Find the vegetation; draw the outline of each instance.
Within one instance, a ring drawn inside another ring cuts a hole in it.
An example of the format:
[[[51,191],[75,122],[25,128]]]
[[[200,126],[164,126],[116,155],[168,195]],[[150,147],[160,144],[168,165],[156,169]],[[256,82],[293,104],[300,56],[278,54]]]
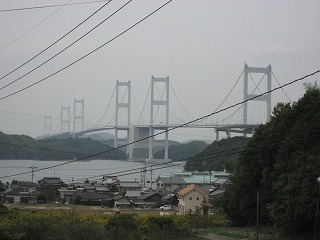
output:
[[[316,85],[308,85],[304,95],[298,102],[291,104],[278,104],[275,108],[270,122],[259,127],[245,150],[241,154],[238,167],[232,179],[233,184],[226,192],[224,198],[224,209],[233,223],[239,225],[254,225],[256,218],[257,192],[259,192],[260,221],[265,224],[272,224],[283,229],[287,233],[296,237],[310,239],[315,227],[315,223],[318,185],[316,180],[319,176],[320,162],[320,143],[319,139],[320,129],[320,88]]]
[[[208,146],[208,144],[202,141],[191,141],[191,142],[175,145],[171,145],[168,150],[168,154],[169,158],[173,161],[181,160],[185,160],[191,157],[200,152]],[[160,159],[164,158],[164,149],[162,149],[154,154],[154,158],[156,158]]]
[[[249,141],[249,139],[245,137],[235,137],[233,138],[223,139],[219,141],[215,141],[202,151],[197,154],[192,158],[188,160],[185,166],[185,170],[190,171],[209,171],[213,170],[217,171],[221,171],[225,169],[230,172],[234,172],[233,171],[238,161],[239,156],[239,152],[242,151]]]
[[[0,212],[0,239],[17,239],[21,240],[44,239],[58,240],[67,239],[73,240],[92,239],[106,239],[110,240],[135,239],[142,239],[146,240],[157,239],[202,239],[200,238],[191,238],[192,234],[191,229],[204,226],[212,227],[219,226],[223,223],[220,216],[211,215],[207,218],[200,216],[185,216],[173,215],[161,216],[152,214],[148,215],[124,214],[104,215],[80,214],[75,207],[69,210],[52,212],[22,211],[16,209]]]
[[[106,145],[88,138],[80,139],[82,138],[75,138],[55,139],[55,138],[43,140],[36,140],[28,136],[22,135],[8,135],[0,132],[0,142],[2,145],[0,149],[0,159],[28,159],[51,160],[69,160],[83,158],[101,152],[105,153],[88,158],[91,159],[125,159],[126,157],[122,151],[118,150],[114,150],[107,152],[106,151],[114,149],[108,145]]]

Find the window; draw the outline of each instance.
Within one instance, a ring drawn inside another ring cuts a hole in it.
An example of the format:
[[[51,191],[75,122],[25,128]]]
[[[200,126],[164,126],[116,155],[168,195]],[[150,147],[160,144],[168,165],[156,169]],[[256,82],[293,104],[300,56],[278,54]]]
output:
[[[197,200],[199,200],[199,197],[197,197]]]
[[[189,200],[192,200],[192,197],[190,197]]]

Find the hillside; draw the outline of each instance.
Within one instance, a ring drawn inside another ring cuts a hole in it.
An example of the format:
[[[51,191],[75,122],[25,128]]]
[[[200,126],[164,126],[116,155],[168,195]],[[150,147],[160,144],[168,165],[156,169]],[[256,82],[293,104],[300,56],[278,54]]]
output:
[[[230,219],[235,224],[248,226],[256,224],[256,206],[260,203],[260,222],[265,224],[278,226],[297,239],[311,239],[316,223],[317,196],[319,194],[320,186],[317,180],[319,176],[320,162],[320,143],[319,139],[320,125],[320,88],[316,85],[306,85],[306,94],[295,103],[279,104],[275,107],[270,121],[258,128],[245,149],[241,154],[237,169],[231,180],[233,184],[226,190],[224,207]],[[257,193],[259,193],[259,201],[257,204]]]
[[[192,141],[190,142],[181,144],[171,145],[168,150],[168,154],[170,159],[174,161],[181,160],[185,160],[191,157],[200,152],[208,146],[208,144],[202,141]],[[164,158],[164,149],[162,149],[154,154],[154,158]]]
[[[243,137],[232,137],[234,138],[223,139],[214,142],[208,146],[202,151],[197,154],[191,159],[188,160],[185,166],[185,171],[206,171],[213,170],[220,171],[226,168],[227,171],[232,172],[235,166],[238,161],[240,151],[243,150],[249,141],[249,138]]]
[[[80,139],[67,138],[63,139],[55,139],[55,138],[43,140],[37,140],[25,135],[10,135],[0,132],[0,141],[1,145],[0,152],[0,159],[28,159],[51,160],[70,160],[86,157],[101,152],[110,151],[99,155],[88,158],[91,159],[125,159],[126,157],[122,151],[118,150],[112,150],[112,147],[93,140],[88,138]]]

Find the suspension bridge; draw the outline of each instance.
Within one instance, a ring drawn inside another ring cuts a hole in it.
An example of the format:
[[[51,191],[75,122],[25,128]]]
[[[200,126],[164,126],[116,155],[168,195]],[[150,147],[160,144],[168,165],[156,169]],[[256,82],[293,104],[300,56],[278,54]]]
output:
[[[249,123],[248,116],[248,101],[256,101],[263,102],[266,107],[266,121],[270,120],[271,112],[271,89],[272,75],[278,81],[272,72],[271,65],[264,67],[249,67],[246,63],[242,72],[235,84],[221,103],[214,111],[215,112],[220,109],[235,88],[239,81],[243,76],[243,103],[227,117],[222,120],[208,123],[208,119],[202,119],[198,121],[191,120],[190,123],[178,123],[174,124],[169,121],[170,110],[169,99],[169,90],[170,88],[169,77],[161,78],[152,76],[149,89],[150,93],[150,120],[148,124],[139,124],[141,114],[137,124],[132,124],[131,119],[131,81],[125,82],[116,81],[115,91],[115,97],[116,101],[115,105],[114,124],[109,124],[102,127],[98,126],[101,120],[96,126],[89,129],[84,130],[84,100],[74,100],[73,113],[73,137],[82,137],[87,134],[109,130],[114,130],[114,148],[129,144],[126,149],[127,153],[127,158],[130,160],[165,161],[169,162],[168,152],[169,144],[169,129],[185,128],[213,129],[215,132],[215,139],[220,140],[220,132],[226,133],[227,138],[230,138],[232,133],[241,134],[245,136],[254,134],[255,128],[262,123]],[[164,134],[164,159],[154,159],[155,133],[160,131],[157,135]],[[71,114],[70,107],[62,107],[60,116],[61,128],[61,133],[65,127],[67,132],[70,132],[70,126],[72,121],[70,120]],[[225,123],[225,121],[239,112],[242,107],[242,123]],[[51,129],[52,120],[49,116],[45,116],[45,132]],[[251,73],[264,74],[260,81],[257,84],[252,77]],[[264,80],[267,94],[261,94],[259,87]],[[160,107],[165,109],[161,119],[157,121],[158,112]],[[249,76],[253,80],[254,84],[253,90],[249,90]],[[81,130],[77,132],[75,127],[77,122],[81,124]],[[163,88],[162,93],[158,89],[157,84],[161,84]],[[125,124],[120,124],[120,117],[121,121],[126,120]],[[126,136],[120,138],[120,133]],[[125,90],[122,95],[120,90]],[[256,94],[259,90],[260,94]],[[146,99],[148,99],[149,91]],[[120,111],[122,112],[121,118]],[[108,105],[110,105],[111,99]]]

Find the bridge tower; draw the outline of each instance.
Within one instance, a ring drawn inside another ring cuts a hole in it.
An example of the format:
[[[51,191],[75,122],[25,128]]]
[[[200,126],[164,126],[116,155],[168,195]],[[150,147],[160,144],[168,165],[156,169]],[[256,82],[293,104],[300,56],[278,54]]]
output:
[[[269,121],[271,116],[271,80],[272,72],[270,63],[266,68],[253,67],[249,67],[246,63],[244,66],[244,101],[245,101],[253,97],[258,96],[255,94],[249,94],[248,91],[248,77],[249,73],[263,73],[267,75],[267,91],[270,91],[267,94],[253,99],[255,101],[265,101],[267,105],[267,121]],[[247,125],[248,123],[247,114],[248,116],[248,102],[244,102],[243,115],[243,124]],[[244,133],[244,137],[248,134]]]
[[[151,82],[151,101],[150,122],[150,127],[149,132],[150,136],[149,141],[149,160],[153,159],[154,137],[153,138],[155,128],[154,121],[155,118],[154,113],[154,107],[157,106],[165,106],[166,109],[165,114],[165,122],[163,126],[157,127],[157,129],[161,130],[165,130],[165,153],[164,158],[165,160],[169,160],[168,153],[168,134],[167,129],[168,131],[169,117],[169,75],[165,78],[156,78],[152,75]],[[154,94],[154,88],[156,83],[164,83],[166,92],[165,93],[165,100],[161,99],[155,99]]]
[[[45,118],[44,129],[44,136],[50,136],[52,133],[52,116],[47,116],[46,114]]]
[[[77,132],[76,131],[76,128],[77,120],[80,120],[81,126],[81,131],[85,130],[84,129],[84,99],[80,100],[78,100],[74,99],[74,103],[73,114],[74,112],[73,121],[73,133]],[[80,104],[80,113],[77,113],[77,105]]]
[[[118,132],[121,131],[125,131],[127,132],[126,143],[130,142],[129,141],[129,137],[131,121],[130,117],[131,109],[131,81],[125,82],[119,82],[117,79],[116,86],[116,102],[115,127],[115,131],[114,148],[118,147],[119,143],[119,139]],[[127,125],[125,126],[119,126],[119,110],[123,108],[126,109],[127,115]],[[122,96],[121,100],[119,94],[120,88],[124,88],[125,90],[124,96]]]
[[[61,106],[61,111],[60,115],[61,123],[61,133],[63,133],[64,125],[68,126],[67,127],[67,132],[70,132],[70,106],[67,107]]]

